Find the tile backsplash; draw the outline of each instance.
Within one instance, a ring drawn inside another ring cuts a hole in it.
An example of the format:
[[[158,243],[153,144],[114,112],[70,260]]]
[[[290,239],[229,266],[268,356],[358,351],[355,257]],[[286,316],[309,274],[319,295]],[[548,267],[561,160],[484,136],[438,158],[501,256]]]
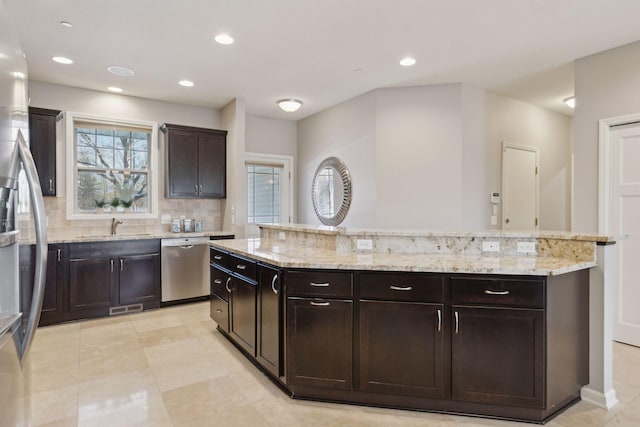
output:
[[[202,219],[203,231],[218,231],[222,229],[222,200],[216,199],[204,199],[200,200],[188,199],[171,199],[161,198],[159,202],[159,217],[155,219],[124,219],[122,224],[118,228],[118,234],[150,234],[170,231],[170,224],[161,224],[161,215],[168,215],[172,218],[179,218],[182,214],[189,218],[197,218]],[[111,219],[81,220],[66,220],[66,199],[62,197],[45,197],[45,210],[48,222],[48,234],[54,236],[100,236],[109,234],[111,227]],[[23,238],[33,237],[33,222],[29,216],[20,214],[19,226]]]

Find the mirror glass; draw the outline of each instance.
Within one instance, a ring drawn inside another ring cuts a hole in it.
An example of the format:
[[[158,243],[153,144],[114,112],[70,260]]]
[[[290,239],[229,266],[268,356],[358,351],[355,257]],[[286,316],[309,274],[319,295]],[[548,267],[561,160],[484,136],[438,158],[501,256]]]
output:
[[[316,214],[323,224],[335,226],[341,223],[345,218],[351,202],[351,180],[349,172],[343,161],[335,157],[329,157],[321,162],[314,175],[312,187],[312,200]]]

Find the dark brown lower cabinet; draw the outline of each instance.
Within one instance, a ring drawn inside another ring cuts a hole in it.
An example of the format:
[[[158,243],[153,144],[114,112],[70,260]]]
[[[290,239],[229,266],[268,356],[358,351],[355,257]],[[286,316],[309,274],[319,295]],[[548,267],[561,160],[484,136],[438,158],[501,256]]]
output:
[[[92,258],[88,259],[71,259],[69,263],[69,290],[70,310],[72,317],[81,318],[89,311],[93,312],[97,310],[108,314],[108,310],[111,305],[114,277],[113,273],[114,269],[114,260],[111,258]]]
[[[151,254],[124,256],[118,258],[119,277],[118,296],[118,306],[142,303],[160,300],[160,253],[153,253]]]
[[[353,302],[348,300],[303,298],[292,297],[287,299],[287,379],[289,384],[313,386],[347,390],[351,390],[353,381],[352,363],[353,329]]]
[[[435,398],[444,398],[444,377],[445,373],[444,356],[443,304],[434,304],[359,300],[359,389],[363,391],[399,394]]]
[[[43,326],[63,321],[66,309],[65,306],[64,271],[63,267],[66,254],[64,245],[57,245],[53,244],[48,246],[47,257],[46,279],[40,320],[39,325]],[[20,245],[20,268],[21,300],[23,312],[29,312],[31,305],[32,294],[35,272],[35,245]]]
[[[543,408],[544,353],[544,310],[453,306],[452,359],[452,399],[471,402]]]
[[[229,333],[234,340],[250,354],[255,357],[256,353],[256,283],[233,276],[230,276],[229,286],[230,292],[229,303],[230,319]]]
[[[281,320],[282,316],[281,303],[281,272],[268,266],[259,264],[257,267],[258,290],[257,305],[257,342],[256,353],[257,359],[262,366],[278,377],[282,376],[281,355],[282,352],[281,347]]]

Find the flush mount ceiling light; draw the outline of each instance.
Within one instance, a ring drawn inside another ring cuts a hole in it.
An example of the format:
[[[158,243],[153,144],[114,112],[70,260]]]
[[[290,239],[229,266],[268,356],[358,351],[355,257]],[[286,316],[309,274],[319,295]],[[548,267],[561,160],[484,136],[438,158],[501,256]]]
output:
[[[107,88],[110,91],[116,93],[122,93],[123,91],[124,90],[118,87],[111,86]]]
[[[574,109],[575,107],[575,96],[572,96],[568,97],[563,100],[566,105],[570,108]]]
[[[111,73],[119,76],[123,76],[127,77],[132,76],[134,75],[134,71],[125,67],[119,66],[110,66],[106,69]]]
[[[295,99],[282,99],[277,101],[277,104],[283,111],[288,112],[295,112],[303,105],[302,101]]]
[[[179,81],[179,83],[180,85],[186,87],[190,87],[194,86],[194,83],[192,81],[186,80],[183,80]]]
[[[55,62],[66,65],[73,64],[74,61],[68,58],[59,56],[55,56],[51,59]]]
[[[416,60],[414,58],[410,57],[405,57],[400,61],[400,65],[405,66],[411,66],[415,64],[416,62]]]
[[[60,21],[60,25],[64,27],[71,28],[73,26],[70,22],[66,21]]]
[[[225,33],[220,33],[214,37],[214,40],[220,44],[227,45],[231,45],[234,41],[234,39],[229,35]]]

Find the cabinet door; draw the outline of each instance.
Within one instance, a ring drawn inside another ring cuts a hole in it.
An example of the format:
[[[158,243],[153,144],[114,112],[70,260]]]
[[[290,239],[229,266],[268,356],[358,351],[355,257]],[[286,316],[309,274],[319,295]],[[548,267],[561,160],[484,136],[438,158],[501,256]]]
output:
[[[82,316],[82,310],[101,309],[106,313],[111,305],[111,296],[114,266],[114,260],[110,258],[97,258],[93,259],[71,259],[69,262],[69,290],[70,310]]]
[[[362,391],[410,395],[433,398],[444,398],[444,338],[442,318],[443,306],[439,304],[374,301],[361,300],[359,306],[360,311],[359,336],[359,370],[360,374],[359,387]]]
[[[56,196],[56,117],[59,111],[46,109],[30,108],[29,113],[30,148],[34,158],[42,190],[43,196]]]
[[[281,330],[280,326],[281,322],[281,284],[280,286],[281,275],[279,271],[265,266],[258,265],[258,289],[257,312],[257,358],[261,365],[277,376],[281,376],[282,372],[280,360],[281,360]]]
[[[453,306],[452,349],[452,398],[456,400],[514,406],[543,407],[544,345],[543,337],[544,329],[542,310]]]
[[[160,300],[160,254],[150,254],[131,256],[126,256],[118,258],[119,278],[119,299],[115,305],[125,305],[151,302]]]
[[[217,323],[219,328],[228,333],[229,331],[229,311],[228,302],[222,299],[216,295],[212,293],[210,296],[210,317]]]
[[[324,387],[347,390],[352,390],[353,302],[345,300],[298,298],[288,298],[287,303],[287,373],[288,383],[292,385],[303,385]]]
[[[233,277],[229,283],[230,295],[230,334],[234,340],[255,358],[256,352],[256,287],[253,283]]]
[[[47,325],[59,322],[64,320],[65,309],[64,304],[63,270],[62,265],[64,257],[64,250],[62,246],[54,245],[49,245],[48,250],[45,288],[39,325]],[[35,272],[35,245],[20,246],[20,274],[21,292],[22,310],[26,313],[30,310]]]
[[[198,163],[199,197],[206,198],[226,198],[226,137],[224,134],[210,133],[200,133],[198,136]]]
[[[197,166],[198,162],[198,141],[196,132],[178,129],[168,129],[167,134],[167,197],[172,198],[193,198],[198,196],[198,170]]]

